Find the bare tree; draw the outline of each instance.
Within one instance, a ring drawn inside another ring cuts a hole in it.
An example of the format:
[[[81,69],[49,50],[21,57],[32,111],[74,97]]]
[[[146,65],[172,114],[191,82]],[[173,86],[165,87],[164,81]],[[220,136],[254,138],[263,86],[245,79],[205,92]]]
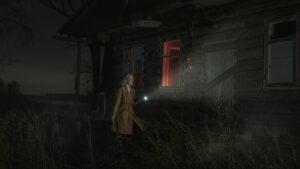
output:
[[[32,38],[32,32],[30,28],[26,25],[25,20],[26,16],[25,14],[26,4],[31,0],[0,0],[0,65],[3,65],[8,64],[11,62],[8,54],[9,48],[10,46],[15,45],[15,43],[21,44],[20,43],[20,42],[24,42],[24,40],[29,40],[29,38]],[[1,66],[0,70],[4,68],[2,67]]]
[[[2,14],[0,18],[0,22],[1,24],[6,23],[4,22],[11,23],[21,25],[23,26],[23,22],[24,14],[22,13],[24,5],[24,1],[14,0],[1,0],[0,3],[1,14]]]
[[[43,5],[49,8],[54,10],[63,16],[68,18],[72,16],[85,4],[87,0],[39,0]]]

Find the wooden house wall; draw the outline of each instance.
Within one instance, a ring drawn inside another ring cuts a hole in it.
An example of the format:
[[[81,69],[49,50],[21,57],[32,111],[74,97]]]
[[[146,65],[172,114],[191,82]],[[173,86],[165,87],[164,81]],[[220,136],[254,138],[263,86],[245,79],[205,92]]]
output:
[[[174,13],[163,14],[162,27],[156,30],[146,30],[134,32],[130,32],[115,40],[119,47],[139,43],[143,43],[145,48],[144,77],[144,92],[151,94],[157,99],[193,100],[197,100],[215,109],[227,105],[228,111],[235,111],[250,125],[261,124],[274,126],[278,125],[291,126],[295,126],[300,119],[300,89],[281,89],[273,90],[264,88],[264,78],[265,50],[264,40],[266,31],[265,26],[266,19],[279,17],[290,14],[295,14],[300,11],[300,3],[296,0],[285,1],[279,0],[257,0],[253,1],[242,1],[224,6],[212,8],[206,12],[216,14],[210,16],[217,16],[212,24],[207,17],[204,22],[205,13],[200,10],[183,9]],[[162,45],[165,40],[180,38],[182,42],[182,50],[181,57],[183,62],[186,58],[190,58],[192,69],[190,72],[184,73],[182,67],[181,82],[181,87],[178,89],[163,89],[160,87],[161,81]]]
[[[276,89],[266,88],[264,85],[264,81],[266,80],[266,76],[264,68],[266,59],[265,46],[266,25],[265,24],[268,19],[298,14],[300,10],[300,2],[292,0],[288,1],[275,0],[264,0],[262,1],[251,1],[238,4],[234,8],[233,12],[224,18],[221,24],[226,25],[235,25],[226,30],[224,36],[227,38],[235,37],[237,40],[231,44],[224,44],[224,46],[233,46],[236,50],[235,56],[234,79],[234,98],[236,102],[236,109],[246,122],[251,126],[261,124],[274,127],[278,126],[295,127],[300,119],[300,89]],[[299,26],[299,19],[298,22],[298,31],[300,31]],[[222,35],[216,37],[222,37]],[[300,39],[298,38],[298,44]]]

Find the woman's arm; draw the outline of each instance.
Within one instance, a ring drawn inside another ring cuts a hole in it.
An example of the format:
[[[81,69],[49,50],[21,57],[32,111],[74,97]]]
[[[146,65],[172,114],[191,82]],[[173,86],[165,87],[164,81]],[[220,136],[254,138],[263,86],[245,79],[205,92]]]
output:
[[[119,108],[120,103],[122,98],[122,88],[121,86],[118,90],[117,96],[116,99],[113,110],[112,115],[112,120],[114,120]]]

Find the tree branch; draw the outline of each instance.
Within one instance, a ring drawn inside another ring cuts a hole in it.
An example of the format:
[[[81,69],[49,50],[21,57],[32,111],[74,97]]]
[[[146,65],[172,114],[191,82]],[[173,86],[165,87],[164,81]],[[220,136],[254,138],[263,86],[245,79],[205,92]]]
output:
[[[20,26],[20,29],[21,27],[24,31],[28,32],[31,32],[31,28],[25,25],[22,21],[23,20],[19,20],[12,18],[7,17],[5,18],[0,18],[0,26],[1,24],[7,22],[5,23],[10,23]]]
[[[77,11],[74,7],[74,6],[71,0],[68,0],[68,4],[70,8],[73,12],[74,13],[78,12]]]
[[[85,2],[85,0],[80,0],[81,4],[81,6],[83,6]]]
[[[60,0],[61,6],[62,11],[65,11],[67,14],[67,11],[65,5],[64,0]]]
[[[12,23],[19,24],[21,23],[16,20],[17,19],[9,18],[0,18],[0,23],[3,22],[9,22]]]
[[[24,17],[24,14],[21,13],[21,8],[19,8],[21,7],[17,8],[17,5],[13,5],[13,4],[7,1],[3,1],[5,2],[0,2],[0,7],[2,8],[6,8],[10,10],[14,16],[19,17],[19,18]]]
[[[70,16],[71,18],[71,14],[69,14],[66,10],[64,5],[63,0],[61,0],[62,6],[63,7],[59,7],[52,1],[54,0],[40,0],[41,3],[47,7],[52,9],[56,11],[62,15],[69,18]]]

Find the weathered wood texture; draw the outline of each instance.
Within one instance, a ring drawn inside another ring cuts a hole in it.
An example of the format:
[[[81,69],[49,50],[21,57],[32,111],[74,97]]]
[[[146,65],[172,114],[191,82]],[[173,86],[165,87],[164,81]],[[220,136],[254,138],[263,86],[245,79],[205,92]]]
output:
[[[266,33],[264,22],[268,19],[272,18],[281,17],[287,15],[295,15],[300,9],[300,3],[296,1],[281,1],[277,0],[273,1],[263,0],[265,1],[251,1],[238,4],[235,11],[226,18],[227,22],[233,19],[247,22],[250,21],[255,24],[251,26],[245,26],[239,30],[249,30],[243,33],[249,35],[245,38],[239,38],[237,45],[237,50],[235,58],[235,81],[234,85],[235,91],[236,109],[249,125],[257,125],[280,126],[293,127],[298,125],[300,114],[300,105],[299,107],[300,94],[299,90],[286,89],[272,90],[265,90],[264,87],[265,76],[264,71],[265,60],[266,56],[264,52],[264,40]],[[250,31],[249,27],[252,27],[255,32]]]
[[[144,78],[144,90],[149,93],[157,94],[157,98],[164,98],[180,100],[197,100],[212,107],[225,103],[230,105],[230,111],[238,111],[240,115],[246,119],[251,117],[266,118],[266,120],[261,120],[262,124],[269,122],[275,125],[285,124],[288,126],[291,113],[297,119],[300,114],[300,108],[299,104],[300,96],[300,90],[265,90],[263,85],[265,78],[264,71],[265,59],[266,57],[264,53],[265,49],[264,39],[266,34],[265,23],[267,19],[279,17],[296,13],[300,11],[300,2],[296,0],[285,1],[279,0],[255,0],[253,1],[242,1],[219,7],[210,8],[204,11],[198,9],[188,10],[181,10],[174,13],[162,14],[155,19],[162,20],[162,28],[154,30],[145,30],[124,35],[116,38],[121,46],[124,46],[136,43],[142,43],[145,47]],[[190,58],[192,69],[190,72],[184,72],[184,67],[181,63],[181,87],[178,89],[161,89],[162,52],[163,42],[169,39],[175,39],[180,38],[182,42],[182,50],[181,54],[182,62],[187,58]],[[294,125],[295,120],[291,120],[289,124]]]

